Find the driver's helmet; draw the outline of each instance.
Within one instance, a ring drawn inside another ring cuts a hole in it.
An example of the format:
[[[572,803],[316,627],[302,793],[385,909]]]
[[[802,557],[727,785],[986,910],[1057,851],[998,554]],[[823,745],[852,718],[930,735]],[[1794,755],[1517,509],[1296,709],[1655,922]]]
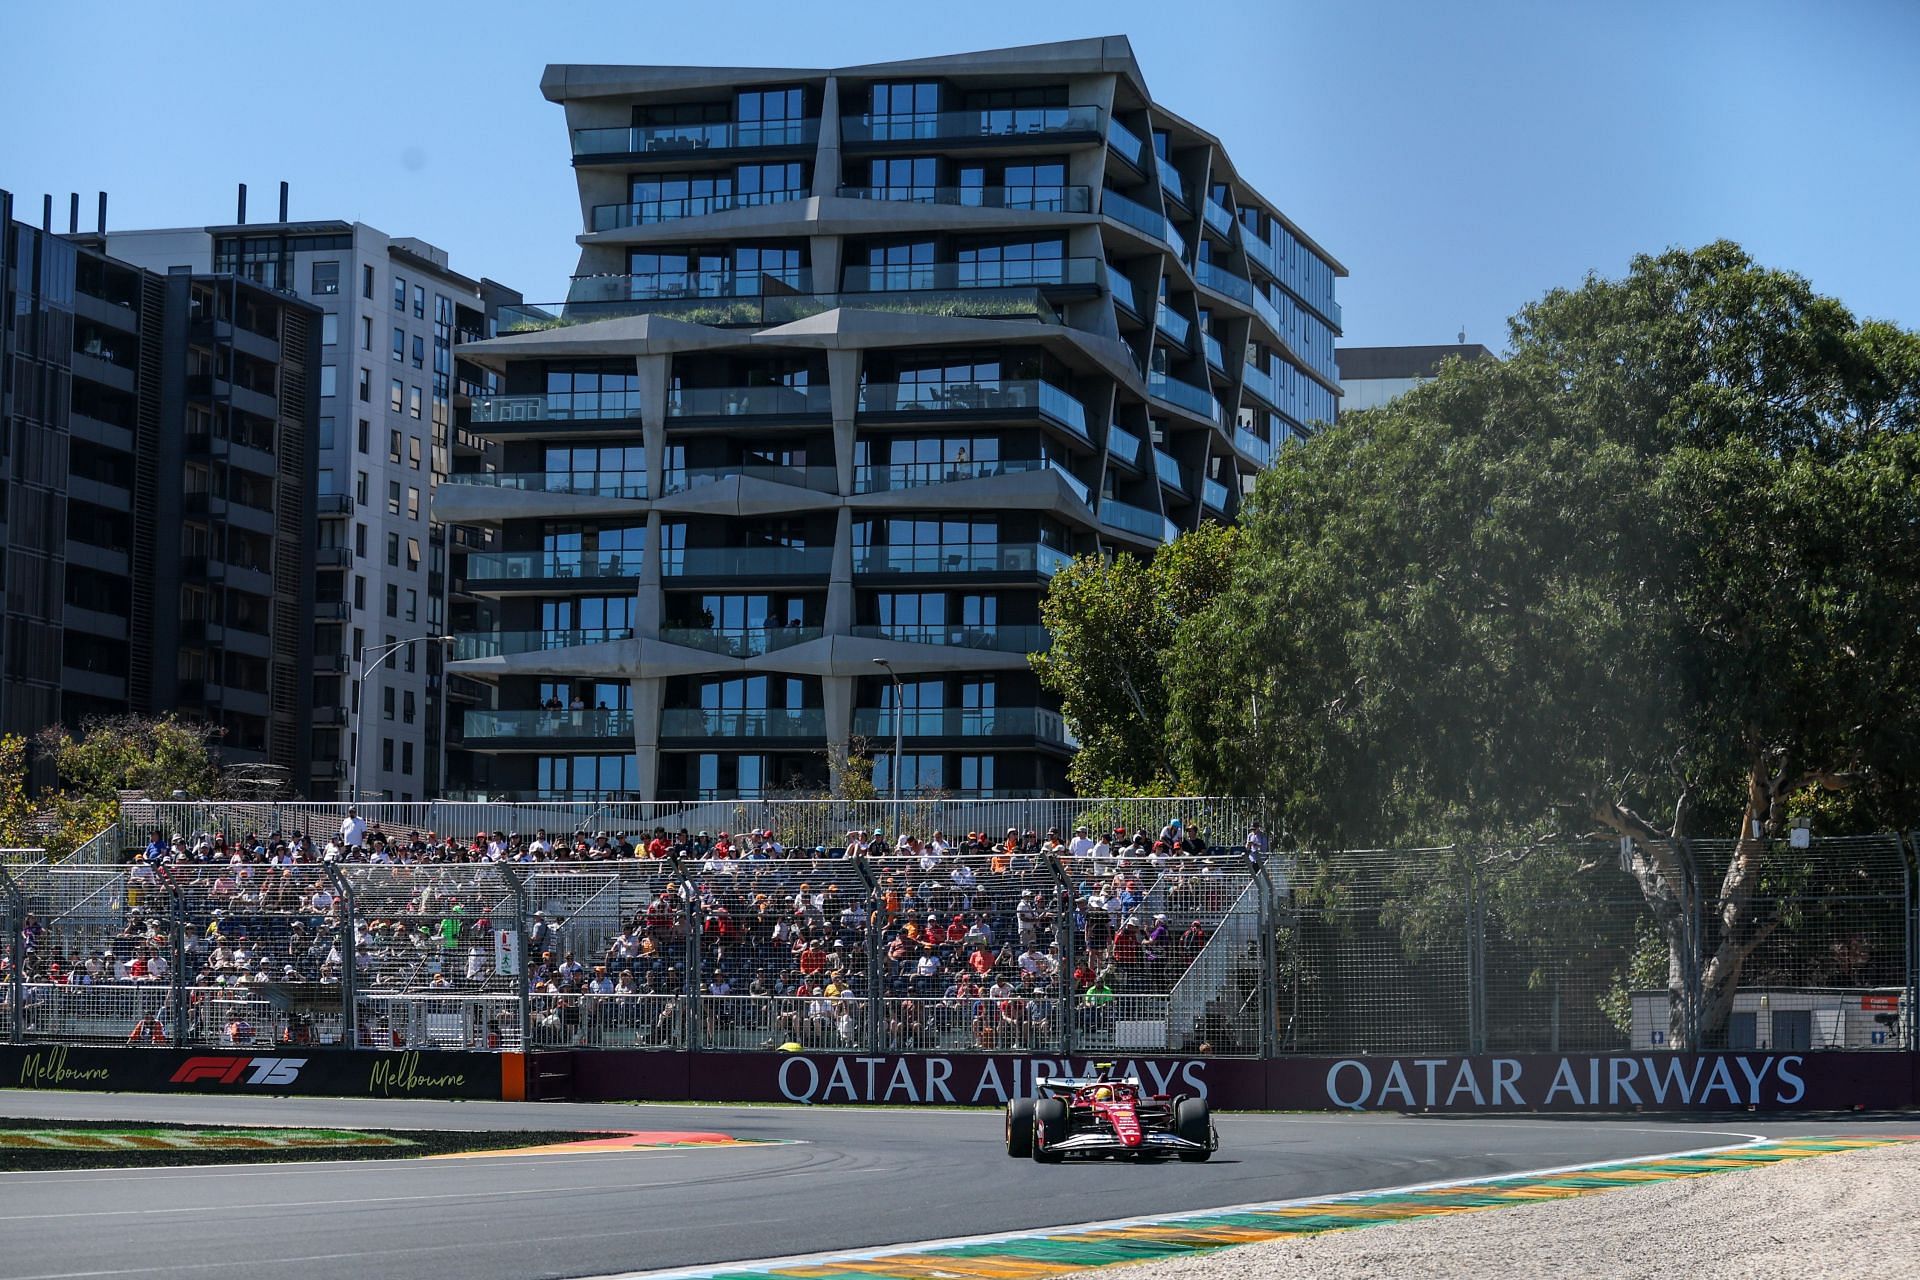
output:
[[[1094,1096],[1096,1100],[1104,1102],[1113,1100],[1114,1090],[1109,1086],[1103,1084],[1097,1087],[1094,1091]]]

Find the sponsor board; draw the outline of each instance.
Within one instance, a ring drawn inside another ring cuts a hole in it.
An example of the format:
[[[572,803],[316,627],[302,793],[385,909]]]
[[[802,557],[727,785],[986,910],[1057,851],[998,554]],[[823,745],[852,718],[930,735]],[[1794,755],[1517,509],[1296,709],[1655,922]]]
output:
[[[502,1055],[454,1052],[373,1052],[300,1047],[305,1057],[284,1054],[133,1048],[43,1046],[0,1046],[0,1084],[8,1087],[155,1092],[237,1093],[356,1097],[417,1097],[451,1099],[499,1099],[502,1085]]]

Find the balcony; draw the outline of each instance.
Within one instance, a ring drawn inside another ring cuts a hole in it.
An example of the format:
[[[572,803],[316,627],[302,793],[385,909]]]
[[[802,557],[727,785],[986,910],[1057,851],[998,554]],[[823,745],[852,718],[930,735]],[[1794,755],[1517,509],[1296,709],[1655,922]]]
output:
[[[1156,476],[1165,485],[1183,494],[1188,492],[1183,479],[1181,468],[1175,459],[1156,447],[1153,451],[1153,458]]]
[[[1231,273],[1216,264],[1202,260],[1196,267],[1196,280],[1203,285],[1249,306],[1253,305],[1255,293],[1250,281]]]
[[[347,720],[347,711],[344,706],[334,705],[315,705],[312,709],[312,722],[315,727],[345,726]]]
[[[1147,379],[1149,394],[1158,399],[1209,419],[1217,424],[1223,421],[1223,411],[1209,389],[1198,387],[1160,372],[1150,372]]]
[[[830,571],[833,553],[832,547],[761,546],[757,547],[718,547],[668,548],[663,551],[663,575],[671,577],[703,577],[778,578],[825,575]]]
[[[776,651],[821,638],[825,632],[819,627],[793,626],[725,628],[683,627],[664,627],[658,637],[664,642],[735,658],[746,658]]]
[[[316,547],[314,553],[314,560],[316,569],[343,569],[351,567],[354,561],[354,553],[352,547],[337,545]]]
[[[1071,555],[1048,545],[1035,543],[1011,543],[1003,544],[918,545],[857,547],[854,552],[854,567],[857,574],[1005,573],[1014,574],[1037,574],[1048,578],[1071,563]]]
[[[457,635],[451,659],[462,661],[537,652],[545,652],[592,644],[607,643],[632,638],[632,628],[594,628],[521,631],[494,631]]]
[[[1140,465],[1140,437],[1122,427],[1117,422],[1107,428],[1107,451],[1127,465],[1136,467]]]
[[[746,193],[728,192],[594,206],[591,213],[591,229],[595,232],[605,232],[634,227],[681,221],[736,209],[791,202],[809,197],[810,190],[795,188]]]
[[[444,477],[443,484],[464,486],[630,499],[644,499],[648,496],[645,472],[628,471],[612,472],[570,472],[508,473],[455,473]]]
[[[1278,335],[1286,334],[1277,305],[1261,290],[1255,290],[1251,299],[1251,305],[1256,314],[1265,322],[1271,331]]]
[[[356,508],[351,495],[336,493],[323,493],[316,496],[315,502],[317,514],[322,517],[332,517],[351,516]]]
[[[1155,325],[1181,350],[1189,350],[1191,345],[1192,321],[1169,308],[1163,299],[1156,305],[1155,316]]]
[[[1216,480],[1210,478],[1202,480],[1202,501],[1205,506],[1221,514],[1226,514],[1229,501],[1229,491],[1227,486]]]
[[[1139,311],[1135,298],[1135,292],[1130,279],[1118,269],[1108,265],[1105,274],[1108,290],[1116,302],[1138,315]]]
[[[662,738],[825,738],[825,710],[817,708],[668,708],[663,712],[661,730]]]
[[[344,600],[321,600],[314,604],[314,617],[317,622],[347,621],[351,616],[351,606]]]
[[[804,267],[778,270],[737,272],[733,270],[575,276],[569,285],[567,305],[629,301],[756,297],[770,293],[812,293],[812,272]]]
[[[1100,212],[1174,249],[1177,257],[1185,258],[1185,241],[1164,215],[1124,196],[1111,189],[1103,189]]]
[[[637,298],[602,301],[501,309],[503,334],[542,331],[633,315],[659,315],[692,324],[723,328],[766,328],[818,315],[838,307],[967,318],[1016,318],[1058,324],[1058,316],[1039,285],[937,290],[911,290],[830,294],[776,293],[730,297]]]
[[[1272,444],[1243,427],[1236,427],[1234,439],[1236,448],[1244,455],[1255,461],[1262,467],[1270,466],[1272,455]]]
[[[1012,186],[971,186],[951,187],[905,186],[870,187],[842,186],[835,193],[841,198],[918,203],[1040,212],[1088,213],[1091,207],[1090,190],[1087,186],[1064,185],[1016,185]]]
[[[478,709],[465,711],[461,718],[466,742],[513,740],[530,749],[541,748],[546,741],[554,739],[623,739],[631,742],[633,727],[633,711],[622,709],[553,710],[543,709],[498,711]]]
[[[1252,392],[1270,406],[1279,407],[1281,403],[1273,376],[1250,360],[1242,368],[1242,381],[1245,389]]]
[[[1110,118],[1108,122],[1107,141],[1110,148],[1121,158],[1137,170],[1144,171],[1145,145],[1140,137],[1117,120]]]
[[[497,396],[473,401],[469,421],[475,424],[583,421],[637,421],[639,414],[638,391],[609,392],[559,392],[542,395]]]
[[[1054,470],[1085,498],[1085,485],[1055,461],[1047,459],[1008,459],[973,462],[959,461],[942,463],[876,464],[857,466],[854,475],[855,494],[895,491],[951,483],[960,483],[985,478]]]
[[[859,412],[864,415],[897,413],[912,414],[959,412],[997,416],[1026,416],[1034,413],[1069,429],[1087,439],[1085,406],[1066,391],[1045,380],[1002,379],[995,381],[884,383],[866,383],[861,388]]]
[[[1150,511],[1105,497],[1101,502],[1098,515],[1104,525],[1156,541],[1162,539],[1165,525],[1164,519],[1159,512]]]
[[[641,573],[642,553],[637,550],[609,551],[538,551],[475,553],[467,557],[467,582],[520,580],[535,582],[586,579],[636,579]]]
[[[1011,706],[978,708],[906,708],[898,714],[893,708],[856,708],[853,715],[852,733],[885,742],[896,734],[896,713],[901,736],[909,738],[948,737],[1000,737],[1039,738],[1064,745],[1071,745],[1060,714],[1044,708]]]
[[[1225,367],[1223,347],[1219,339],[1209,332],[1203,335],[1203,348],[1209,365],[1224,372]]]
[[[1016,260],[965,261],[876,267],[856,265],[844,269],[844,293],[988,289],[1019,287],[1099,287],[1102,261],[1094,256]]]
[[[715,467],[697,467],[668,470],[663,477],[662,496],[690,492],[736,476],[828,494],[837,492],[837,470],[833,467],[794,467],[767,465],[735,464]]]
[[[317,675],[345,675],[349,666],[346,655],[338,652],[317,652],[313,661],[313,672]]]
[[[1015,107],[978,110],[878,115],[845,115],[841,121],[842,146],[856,147],[868,143],[987,141],[997,143],[1028,140],[1056,143],[1076,134],[1098,139],[1105,114],[1100,107],[1087,105],[1058,107]]]
[[[1169,159],[1156,153],[1155,158],[1155,167],[1162,186],[1167,194],[1184,205],[1188,203],[1184,181],[1177,169]]]
[[[872,626],[854,626],[851,633],[856,637],[919,644],[925,644],[1008,653],[1028,653],[1044,651],[1050,647],[1050,634],[1045,627],[1036,625],[883,624]]]
[[[1233,215],[1223,206],[1209,196],[1203,201],[1202,214],[1205,224],[1224,238],[1231,240],[1234,223]]]
[[[825,383],[798,386],[782,385],[704,387],[675,387],[668,392],[667,417],[674,418],[757,416],[796,416],[829,414],[832,408],[829,390]]]
[[[575,129],[572,136],[574,158],[578,161],[609,162],[638,156],[654,159],[685,159],[704,152],[812,146],[817,142],[820,122],[818,118],[780,120],[678,124],[644,127]]]

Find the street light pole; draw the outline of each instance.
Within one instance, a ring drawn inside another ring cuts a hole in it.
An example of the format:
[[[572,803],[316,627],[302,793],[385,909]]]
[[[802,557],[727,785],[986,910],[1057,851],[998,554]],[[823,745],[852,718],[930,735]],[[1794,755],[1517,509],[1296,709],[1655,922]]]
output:
[[[876,657],[871,660],[886,672],[892,683],[894,691],[894,744],[890,783],[893,826],[892,839],[899,839],[899,807],[902,760],[904,704],[902,683],[887,659]]]
[[[360,767],[363,717],[369,694],[367,682],[371,671],[378,668],[394,653],[412,644],[427,641],[451,645],[455,638],[449,635],[421,635],[377,646],[362,646],[355,655],[361,664],[358,680],[358,696],[354,712],[354,721],[349,760],[350,802],[357,802],[360,798]]]

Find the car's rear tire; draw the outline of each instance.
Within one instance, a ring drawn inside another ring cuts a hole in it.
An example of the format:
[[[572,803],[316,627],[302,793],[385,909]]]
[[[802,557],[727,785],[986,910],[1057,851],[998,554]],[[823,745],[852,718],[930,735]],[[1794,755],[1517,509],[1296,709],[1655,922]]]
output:
[[[1034,1132],[1031,1147],[1032,1158],[1038,1163],[1059,1163],[1064,1156],[1050,1145],[1067,1136],[1068,1110],[1065,1102],[1056,1098],[1045,1098],[1035,1101],[1033,1110]]]
[[[1035,1100],[1030,1098],[1015,1098],[1008,1102],[1006,1112],[1006,1149],[1009,1157],[1020,1159],[1030,1158],[1033,1151],[1034,1120]]]
[[[1200,1145],[1198,1150],[1179,1150],[1179,1159],[1188,1162],[1204,1162],[1210,1158],[1211,1136],[1210,1108],[1202,1098],[1182,1098],[1176,1104],[1173,1117],[1175,1135],[1183,1140]]]

